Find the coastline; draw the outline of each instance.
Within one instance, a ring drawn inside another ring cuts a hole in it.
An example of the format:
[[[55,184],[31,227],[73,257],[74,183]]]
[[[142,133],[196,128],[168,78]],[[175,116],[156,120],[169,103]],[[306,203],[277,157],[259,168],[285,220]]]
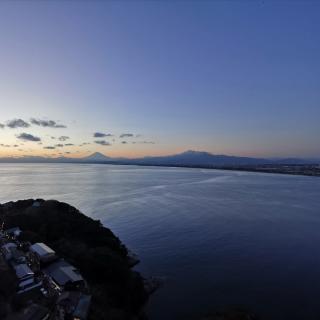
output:
[[[131,166],[152,167],[175,168],[205,169],[210,170],[240,171],[244,172],[263,173],[275,174],[290,175],[303,176],[316,177],[320,177],[320,164],[308,164],[304,165],[298,164],[264,165],[258,165],[254,166],[248,165],[222,166],[197,165],[171,164],[156,164],[142,163],[128,162],[90,161],[63,161],[65,162],[49,161],[42,162],[44,161],[34,161],[36,162],[24,161],[26,162],[20,161],[13,162],[7,161],[1,161],[0,164],[88,164],[93,164],[121,166]]]

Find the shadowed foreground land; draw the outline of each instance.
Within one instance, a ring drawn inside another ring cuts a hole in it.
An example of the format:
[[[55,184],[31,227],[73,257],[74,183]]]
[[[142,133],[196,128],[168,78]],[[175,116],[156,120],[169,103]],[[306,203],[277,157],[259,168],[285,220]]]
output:
[[[24,231],[19,238],[24,241],[37,242],[44,242],[54,249],[56,253],[77,267],[88,282],[92,295],[92,303],[88,319],[141,319],[145,317],[142,310],[148,296],[144,288],[143,279],[140,274],[131,269],[127,249],[109,229],[103,227],[101,223],[86,216],[70,205],[56,201],[37,200],[41,205],[37,207],[33,206],[34,200],[24,200],[0,205],[0,218],[7,228],[18,226]],[[0,285],[0,299],[5,302],[12,292],[9,286]]]

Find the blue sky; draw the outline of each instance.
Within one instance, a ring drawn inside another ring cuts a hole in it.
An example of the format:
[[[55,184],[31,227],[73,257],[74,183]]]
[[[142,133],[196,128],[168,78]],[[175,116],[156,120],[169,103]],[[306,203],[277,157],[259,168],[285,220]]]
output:
[[[319,127],[320,111],[320,40],[320,3],[316,1],[208,1],[90,2],[63,1],[29,2],[0,2],[0,123],[4,125],[0,132],[0,155],[82,155],[97,151],[113,156],[133,156],[167,154],[190,149],[229,154],[270,157],[287,156],[320,157]],[[10,128],[5,125],[12,119],[22,119],[29,123],[31,118],[56,121],[68,128],[52,128],[33,125],[29,127]],[[55,140],[62,136],[68,136],[73,146],[58,147]],[[20,139],[22,132],[41,138],[38,142]],[[114,135],[98,139],[92,136],[96,131]],[[134,137],[120,138],[122,133],[131,133]],[[103,139],[107,145],[96,144]]]

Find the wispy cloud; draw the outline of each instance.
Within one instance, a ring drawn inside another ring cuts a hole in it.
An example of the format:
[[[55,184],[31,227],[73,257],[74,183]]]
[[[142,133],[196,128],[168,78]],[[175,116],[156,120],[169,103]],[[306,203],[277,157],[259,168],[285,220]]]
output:
[[[99,140],[95,141],[95,143],[103,146],[111,146],[111,143],[107,141],[103,140]]]
[[[31,134],[26,133],[22,133],[18,135],[17,138],[21,140],[28,141],[36,142],[41,141],[41,138],[33,135]]]
[[[74,144],[72,143],[68,143],[63,145],[67,146],[74,146]]]
[[[130,133],[124,133],[119,136],[121,138],[127,138],[134,137],[134,134]]]
[[[153,141],[133,141],[132,144],[155,144],[155,142]]]
[[[127,141],[123,141],[120,143],[124,144],[127,144]]]
[[[112,134],[108,134],[99,132],[95,132],[93,136],[93,137],[98,138],[108,137],[112,137],[113,136]]]
[[[71,138],[68,136],[61,136],[57,139],[60,141],[65,141]]]
[[[30,121],[32,124],[44,127],[57,128],[66,128],[66,126],[61,124],[58,124],[56,121],[52,120],[44,120],[32,118]]]
[[[42,148],[52,150],[56,149],[55,146],[46,146]]]
[[[56,144],[55,146],[60,148],[64,147],[64,144]]]
[[[12,119],[14,120],[9,120],[7,123],[7,127],[12,128],[10,129],[21,128],[26,128],[30,127],[30,124],[21,119]]]

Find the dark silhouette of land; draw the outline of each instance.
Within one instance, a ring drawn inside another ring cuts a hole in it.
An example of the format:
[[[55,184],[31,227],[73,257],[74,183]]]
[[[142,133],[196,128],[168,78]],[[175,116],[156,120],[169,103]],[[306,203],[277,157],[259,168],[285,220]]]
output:
[[[0,205],[0,220],[6,228],[19,226],[22,232],[18,240],[28,243],[43,242],[49,245],[59,256],[64,258],[78,269],[88,282],[92,297],[92,302],[88,320],[103,319],[144,319],[143,307],[149,297],[145,289],[144,280],[140,274],[132,270],[132,260],[125,245],[107,228],[102,226],[100,221],[89,218],[70,205],[56,201],[36,200],[37,206],[34,205],[35,200],[22,200],[23,201],[11,202]],[[15,290],[15,283],[13,274],[9,272],[6,277],[0,277],[0,305],[12,296]]]
[[[33,157],[9,158],[0,158],[0,162],[5,163],[68,163],[99,164],[128,165],[153,166],[176,167],[198,168],[209,169],[232,170],[270,173],[315,176],[320,176],[320,159],[314,159],[287,158],[283,159],[270,159],[243,157],[220,155],[214,155],[206,152],[188,151],[183,153],[169,156],[147,157],[131,159],[125,158],[114,158],[108,157],[101,153],[97,152],[87,157],[79,158],[57,157],[59,158]]]

